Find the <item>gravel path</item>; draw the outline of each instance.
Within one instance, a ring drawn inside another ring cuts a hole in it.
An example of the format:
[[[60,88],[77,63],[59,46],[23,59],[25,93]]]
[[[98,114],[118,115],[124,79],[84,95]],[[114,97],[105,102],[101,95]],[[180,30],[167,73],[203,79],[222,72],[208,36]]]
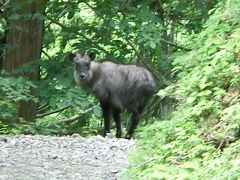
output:
[[[83,138],[75,134],[76,135],[65,137],[35,136],[23,135],[11,137],[4,136],[0,136],[0,180],[56,180],[54,179],[63,180],[103,180],[111,180],[120,179],[120,174],[128,166],[127,157],[129,152],[134,146],[134,140],[118,139],[109,137],[105,138],[98,136],[90,138]]]

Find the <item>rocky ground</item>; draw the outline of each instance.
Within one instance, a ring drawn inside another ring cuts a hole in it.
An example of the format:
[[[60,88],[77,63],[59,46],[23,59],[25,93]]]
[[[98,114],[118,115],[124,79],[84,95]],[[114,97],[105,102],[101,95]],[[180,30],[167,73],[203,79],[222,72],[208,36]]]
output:
[[[23,135],[11,137],[5,136],[0,136],[0,180],[56,180],[54,179],[63,180],[101,180],[99,179],[110,180],[121,179],[120,176],[122,172],[128,166],[127,156],[130,150],[132,150],[134,146],[134,140],[118,139],[109,137],[105,138],[98,136],[90,138],[83,138],[76,134],[68,137],[33,136]]]

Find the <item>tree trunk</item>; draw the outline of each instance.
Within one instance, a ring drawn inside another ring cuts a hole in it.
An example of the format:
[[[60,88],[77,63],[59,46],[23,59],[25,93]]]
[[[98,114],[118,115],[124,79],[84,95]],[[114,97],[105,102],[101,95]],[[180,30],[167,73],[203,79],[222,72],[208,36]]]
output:
[[[4,37],[0,37],[0,68],[1,70],[3,65],[3,61],[4,57],[3,59],[4,55],[4,49],[5,39],[7,39],[3,36]]]
[[[5,58],[3,62],[3,68],[11,75],[28,77],[27,78],[34,81],[39,80],[39,67],[37,64],[30,69],[26,71],[18,73],[15,72],[16,69],[27,63],[34,62],[40,59],[41,55],[42,44],[43,36],[43,20],[40,15],[44,13],[46,1],[37,1],[15,0],[10,0],[9,6],[11,9],[9,13],[9,17],[8,22],[9,28],[6,33],[6,43],[9,48],[7,48]],[[19,108],[18,117],[21,117],[28,121],[32,121],[36,117],[37,105],[34,101],[23,101],[19,103]],[[32,89],[32,95],[36,94]],[[12,18],[15,16],[17,18]]]

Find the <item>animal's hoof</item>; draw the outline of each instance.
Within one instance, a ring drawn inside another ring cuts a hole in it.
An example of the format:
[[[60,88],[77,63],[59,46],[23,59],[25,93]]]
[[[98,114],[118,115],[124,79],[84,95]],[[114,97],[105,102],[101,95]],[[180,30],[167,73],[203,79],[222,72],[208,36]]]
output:
[[[110,131],[104,130],[103,129],[102,136],[105,137],[108,135],[106,134],[110,134]]]
[[[125,139],[129,139],[129,140],[133,137],[131,135],[127,134],[125,137]]]
[[[121,138],[122,134],[121,136],[121,133],[116,133],[116,138]]]

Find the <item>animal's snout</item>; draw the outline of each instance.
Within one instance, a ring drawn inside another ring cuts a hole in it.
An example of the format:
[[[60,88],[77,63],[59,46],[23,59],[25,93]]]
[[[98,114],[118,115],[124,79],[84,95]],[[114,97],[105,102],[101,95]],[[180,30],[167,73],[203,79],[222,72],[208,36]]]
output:
[[[80,78],[83,79],[87,76],[86,75],[85,73],[80,73]]]

